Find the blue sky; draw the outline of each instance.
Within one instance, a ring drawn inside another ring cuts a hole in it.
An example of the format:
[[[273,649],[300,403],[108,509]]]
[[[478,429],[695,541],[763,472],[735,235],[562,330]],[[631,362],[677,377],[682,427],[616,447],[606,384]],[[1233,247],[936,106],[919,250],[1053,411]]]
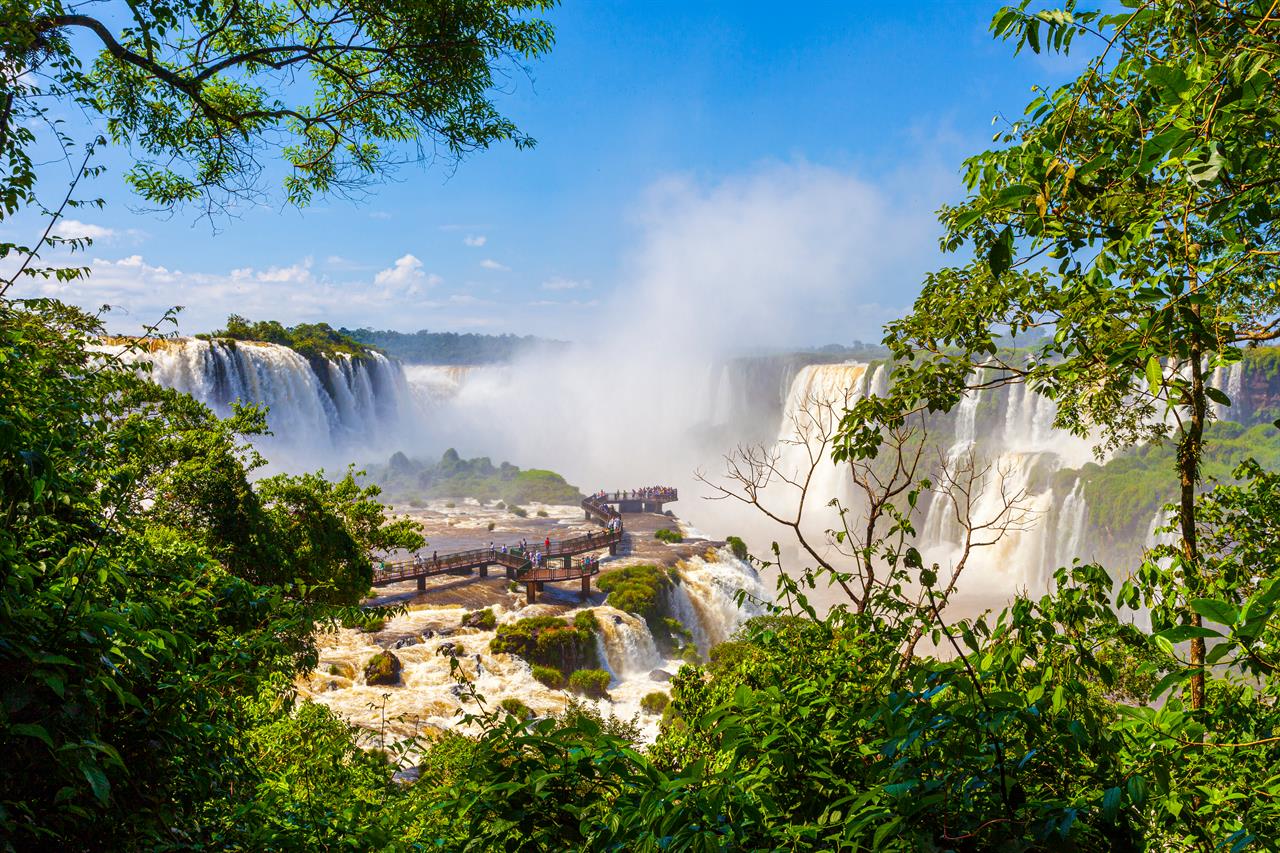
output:
[[[1013,52],[986,32],[996,4],[988,2],[887,3],[605,2],[569,2],[550,15],[558,34],[554,51],[498,100],[539,143],[531,152],[502,147],[475,155],[453,170],[408,168],[363,203],[324,199],[302,211],[276,206],[245,209],[213,226],[190,209],[165,217],[144,213],[119,182],[127,151],[108,155],[109,172],[93,188],[109,201],[105,211],[78,211],[72,229],[98,238],[88,254],[95,272],[91,281],[46,291],[85,305],[116,304],[110,325],[129,332],[170,305],[184,305],[183,332],[207,331],[233,310],[250,316],[390,328],[529,333],[591,341],[618,324],[636,323],[642,334],[707,334],[729,344],[779,346],[878,339],[880,324],[907,308],[925,270],[939,264],[932,210],[958,195],[960,160],[990,143],[994,114],[1018,115],[1033,85],[1060,81],[1067,64]]]

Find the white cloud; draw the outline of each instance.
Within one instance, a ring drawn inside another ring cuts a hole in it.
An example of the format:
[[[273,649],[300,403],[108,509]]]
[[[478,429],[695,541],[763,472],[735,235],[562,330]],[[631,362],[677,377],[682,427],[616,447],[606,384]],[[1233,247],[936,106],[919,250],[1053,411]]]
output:
[[[495,271],[506,272],[510,272],[510,267],[491,259],[485,259],[480,262],[480,266],[485,269]]]
[[[561,291],[583,289],[590,289],[591,285],[589,281],[569,279],[562,277],[554,277],[541,283],[541,288],[545,290],[556,291]]]
[[[392,267],[379,272],[375,275],[374,283],[384,287],[389,294],[395,292],[410,296],[420,295],[427,289],[441,283],[443,279],[437,274],[424,272],[422,261],[412,254],[407,254],[396,260]]]
[[[378,210],[380,211],[373,211],[369,213],[369,218],[380,220],[387,220],[392,218],[392,214],[390,212]]]
[[[464,244],[469,247],[483,247],[487,241],[487,237],[484,235],[468,235],[463,240]]]
[[[65,239],[72,239],[87,238],[93,240],[101,240],[115,236],[117,232],[113,229],[73,219],[62,219],[54,226],[53,233]]]

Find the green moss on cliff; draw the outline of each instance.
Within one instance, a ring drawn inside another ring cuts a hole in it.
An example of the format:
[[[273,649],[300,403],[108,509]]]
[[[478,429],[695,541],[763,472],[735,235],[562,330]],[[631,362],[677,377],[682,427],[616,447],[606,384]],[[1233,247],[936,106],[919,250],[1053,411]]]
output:
[[[598,663],[593,631],[571,625],[563,619],[552,616],[540,616],[520,620],[514,623],[498,626],[496,635],[490,644],[490,650],[495,653],[515,654],[534,664],[554,668],[566,676],[579,669],[593,667]]]

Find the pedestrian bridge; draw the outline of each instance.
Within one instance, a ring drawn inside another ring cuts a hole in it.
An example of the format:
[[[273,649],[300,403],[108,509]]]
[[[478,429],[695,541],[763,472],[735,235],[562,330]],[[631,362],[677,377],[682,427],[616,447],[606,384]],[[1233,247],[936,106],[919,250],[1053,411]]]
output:
[[[614,556],[624,534],[623,512],[660,511],[663,504],[677,500],[676,489],[642,489],[628,492],[600,493],[584,499],[581,505],[587,519],[602,525],[605,529],[566,539],[551,541],[549,549],[542,543],[534,544],[527,552],[519,546],[478,548],[425,558],[420,554],[401,561],[375,561],[372,585],[376,587],[412,579],[417,580],[418,590],[426,591],[425,578],[442,575],[469,575],[478,571],[481,578],[487,577],[491,568],[501,568],[509,579],[525,587],[527,603],[534,603],[544,584],[580,580],[583,597],[590,593],[590,578],[600,572],[598,560],[585,560],[582,556],[606,549]],[[544,564],[534,569],[532,556],[536,553],[542,555]]]

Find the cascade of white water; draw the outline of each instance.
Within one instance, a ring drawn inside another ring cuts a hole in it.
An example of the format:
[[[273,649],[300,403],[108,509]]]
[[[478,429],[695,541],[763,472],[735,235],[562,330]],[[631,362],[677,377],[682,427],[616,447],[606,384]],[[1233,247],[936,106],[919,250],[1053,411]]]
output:
[[[361,360],[346,356],[312,362],[290,348],[273,344],[176,339],[141,350],[117,345],[101,347],[131,363],[150,363],[150,377],[157,383],[192,395],[222,416],[230,415],[232,403],[240,401],[267,407],[267,423],[273,434],[254,440],[271,462],[284,467],[314,467],[335,457],[342,462],[353,449],[386,448],[396,444],[416,410],[398,365],[379,354]]]
[[[597,635],[602,661],[607,663],[609,671],[620,679],[647,673],[662,666],[664,662],[658,651],[654,640],[645,620],[635,615],[606,606],[594,608],[599,630]]]
[[[877,364],[869,381],[867,395],[869,396],[884,397],[888,395],[888,372],[884,364]]]
[[[976,417],[980,396],[983,392],[975,389],[964,394],[956,408],[955,438],[950,455],[955,456],[972,446],[976,438]]]
[[[769,599],[754,567],[736,558],[726,549],[721,549],[713,562],[696,557],[683,562],[678,569],[680,579],[671,592],[670,604],[678,619],[692,632],[695,644],[704,655],[713,646],[729,639],[746,620],[764,613],[763,602]],[[737,599],[741,593],[746,593],[740,605]]]

